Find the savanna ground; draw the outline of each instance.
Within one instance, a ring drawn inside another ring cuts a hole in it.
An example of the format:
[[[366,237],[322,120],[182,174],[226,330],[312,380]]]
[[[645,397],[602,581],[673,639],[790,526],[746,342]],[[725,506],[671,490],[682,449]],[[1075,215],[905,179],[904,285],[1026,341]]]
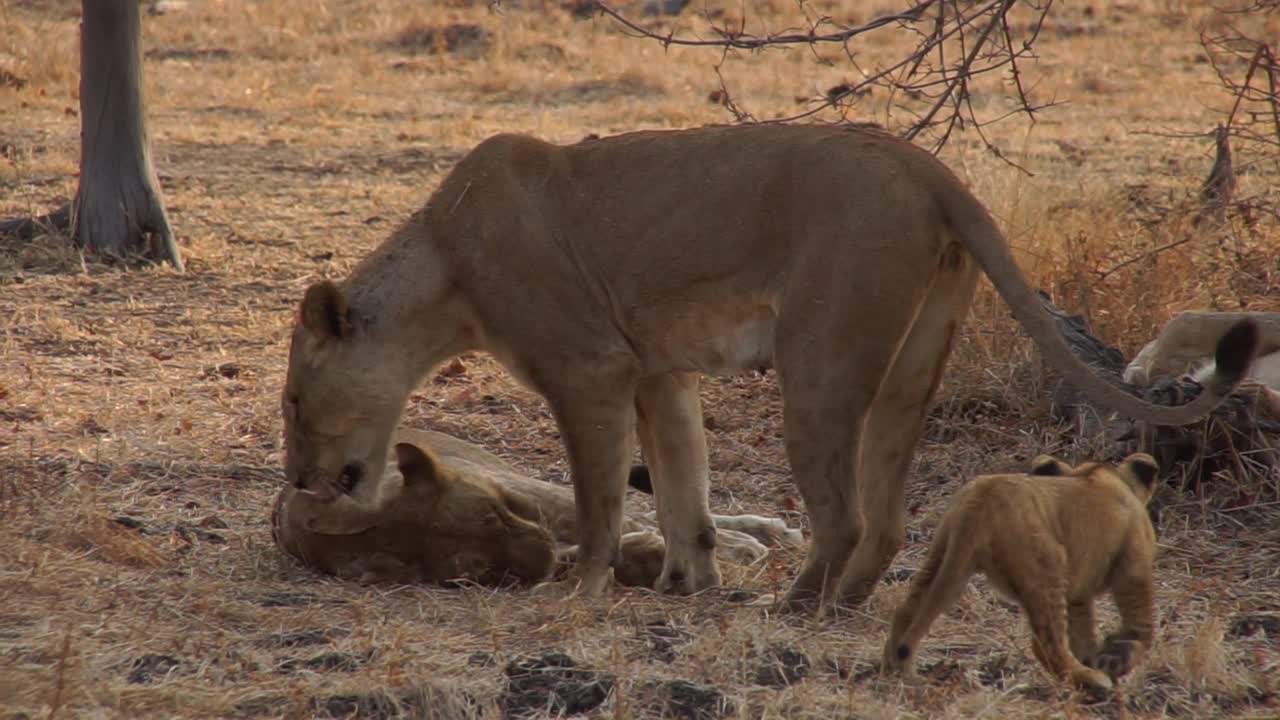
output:
[[[282,482],[279,398],[294,307],[309,281],[343,275],[419,204],[464,151],[488,135],[514,129],[569,143],[586,135],[727,121],[708,94],[717,88],[714,51],[670,50],[552,7],[489,12],[482,4],[363,0],[305,3],[195,0],[171,13],[144,16],[145,69],[154,157],[189,270],[122,270],[79,259],[58,234],[0,248],[0,700],[7,717],[124,717],[495,716],[550,702],[538,682],[574,689],[557,706],[599,717],[798,717],[1276,717],[1280,687],[1280,506],[1247,488],[1268,478],[1235,478],[1231,494],[1165,488],[1158,573],[1159,637],[1149,661],[1111,702],[1090,706],[1049,682],[1033,660],[1021,617],[977,580],[922,646],[922,687],[877,682],[874,671],[887,620],[949,494],[973,472],[1019,468],[1038,451],[1084,452],[1050,417],[1040,360],[989,287],[981,291],[909,481],[909,543],[864,611],[834,622],[775,616],[738,600],[785,587],[801,558],[777,552],[759,567],[728,569],[726,589],[687,599],[614,589],[605,601],[550,604],[519,590],[362,586],[322,578],[285,560],[271,543],[267,513]],[[1066,101],[1031,124],[1014,117],[987,132],[1030,176],[991,156],[971,133],[956,137],[942,155],[998,216],[1033,279],[1130,355],[1178,309],[1280,309],[1276,224],[1240,222],[1101,277],[1097,274],[1185,237],[1191,224],[1174,208],[1193,194],[1213,161],[1211,139],[1160,135],[1209,131],[1229,103],[1198,46],[1195,28],[1216,16],[1197,2],[1064,3],[1052,11],[1031,72],[1038,99]],[[0,217],[40,214],[74,193],[78,156],[77,2],[19,0],[0,5]],[[551,482],[567,482],[565,462],[547,408],[483,356],[469,356],[424,384],[407,409],[404,422],[467,437]],[[803,524],[780,442],[780,399],[773,374],[704,382],[716,511],[776,514]],[[735,59],[724,66],[734,97],[763,117],[786,113],[852,73],[835,52],[828,67],[803,48]],[[1237,147],[1242,196],[1273,194],[1277,169]],[[584,669],[508,680],[510,663],[559,650]],[[755,28],[798,24],[797,6],[780,0],[744,4]],[[908,38],[887,33],[858,46],[868,64],[902,51]],[[454,22],[484,27],[444,53],[428,32]],[[823,3],[838,19],[863,20],[892,3]],[[1000,93],[980,94],[981,109],[1000,110]],[[1259,34],[1280,37],[1275,20]]]

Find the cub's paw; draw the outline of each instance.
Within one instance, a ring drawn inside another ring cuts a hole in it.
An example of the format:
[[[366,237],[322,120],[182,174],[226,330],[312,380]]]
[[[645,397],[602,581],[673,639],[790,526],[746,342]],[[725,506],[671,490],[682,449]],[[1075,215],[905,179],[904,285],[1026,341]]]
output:
[[[1101,649],[1092,657],[1091,667],[1105,673],[1113,680],[1124,676],[1132,670],[1143,648],[1135,633],[1131,631],[1121,631],[1107,636],[1104,640]]]

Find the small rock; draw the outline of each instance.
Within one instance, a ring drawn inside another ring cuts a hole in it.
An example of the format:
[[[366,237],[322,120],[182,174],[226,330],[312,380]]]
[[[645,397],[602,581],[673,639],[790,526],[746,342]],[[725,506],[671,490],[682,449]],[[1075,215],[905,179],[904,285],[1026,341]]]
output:
[[[674,661],[676,657],[676,646],[687,643],[691,638],[689,633],[663,622],[657,622],[646,625],[642,630],[642,634],[652,653],[656,659],[668,663]]]
[[[430,54],[453,53],[465,56],[478,56],[487,51],[491,43],[490,33],[481,25],[466,23],[453,23],[442,26],[433,26],[411,25],[397,35],[392,44],[401,49],[413,52],[421,51]]]
[[[792,648],[784,646],[774,646],[760,658],[753,679],[754,684],[768,687],[779,688],[791,685],[807,677],[810,667],[809,659],[802,653]]]
[[[158,0],[148,5],[148,14],[155,16],[181,12],[188,9],[189,3],[184,0]]]
[[[896,568],[885,573],[882,578],[883,584],[897,584],[909,582],[915,572],[906,568]]]
[[[363,720],[389,720],[402,717],[400,705],[396,700],[381,691],[367,694],[347,694],[313,698],[311,704],[315,716],[321,718],[359,718]]]
[[[227,379],[233,379],[239,377],[242,371],[242,367],[238,363],[232,362],[227,362],[212,366],[208,366],[203,369],[202,373],[205,378],[215,379],[219,377]]]
[[[1016,667],[1005,654],[1002,653],[991,657],[981,663],[978,669],[978,680],[982,685],[1003,690],[1007,686],[1007,681],[1016,675]]]
[[[655,690],[660,702],[663,717],[679,718],[683,720],[714,720],[734,713],[736,709],[735,704],[716,687],[698,684],[683,680],[671,680],[656,684]]]
[[[1265,633],[1268,639],[1274,642],[1280,642],[1280,615],[1258,614],[1242,614],[1235,618],[1227,632],[1227,636],[1235,638],[1254,636],[1260,632]]]
[[[327,652],[305,660],[299,660],[295,658],[289,658],[281,662],[277,667],[277,672],[284,674],[291,674],[301,670],[306,670],[314,672],[356,672],[364,662],[360,659],[347,653],[337,652]]]
[[[130,516],[119,516],[114,518],[114,522],[126,528],[136,530],[144,534],[150,534],[143,520]]]
[[[221,535],[205,529],[180,525],[175,525],[173,529],[175,534],[190,543],[193,537],[204,542],[208,542],[214,544],[226,544],[226,539]]]
[[[500,700],[504,716],[515,718],[576,715],[587,712],[603,704],[611,692],[615,682],[613,675],[578,668],[576,663],[567,655],[557,651],[548,651],[539,656],[522,657],[512,661],[505,670],[507,687]]]
[[[484,652],[476,652],[469,656],[467,660],[468,665],[474,667],[493,667],[496,663],[496,658],[492,653]]]
[[[331,643],[336,638],[347,634],[345,630],[335,629],[316,629],[310,630],[271,634],[261,639],[257,644],[261,647],[279,649],[317,646]]]
[[[282,695],[266,695],[248,699],[237,704],[234,709],[236,717],[242,717],[283,716],[292,703],[289,697]]]
[[[171,674],[181,669],[182,661],[172,656],[160,654],[147,654],[135,659],[131,664],[127,677],[127,681],[132,684],[150,684],[165,680]]]

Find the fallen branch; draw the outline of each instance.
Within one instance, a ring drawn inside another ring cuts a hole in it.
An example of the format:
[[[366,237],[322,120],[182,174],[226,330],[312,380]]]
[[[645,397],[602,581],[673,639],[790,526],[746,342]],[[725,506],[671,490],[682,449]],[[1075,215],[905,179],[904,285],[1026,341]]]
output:
[[[72,218],[70,204],[67,204],[47,214],[32,218],[22,218],[0,221],[0,236],[6,235],[15,237],[22,241],[28,241],[40,234],[52,231],[69,232]]]
[[[1139,449],[1155,456],[1164,478],[1175,481],[1185,489],[1211,490],[1227,505],[1236,506],[1280,498],[1280,421],[1260,414],[1259,387],[1243,384],[1203,421],[1180,427],[1150,426],[1093,406],[1080,392],[1061,379],[1054,385],[1051,395],[1053,416],[1073,426],[1071,441],[1101,448],[1100,458],[1114,462]],[[1043,291],[1039,293],[1042,306],[1052,314],[1060,332],[1081,359],[1125,390],[1152,403],[1170,406],[1184,404],[1199,395],[1202,386],[1186,377],[1160,378],[1145,388],[1125,383],[1120,379],[1126,362],[1122,352],[1091,334],[1083,317],[1064,312]]]

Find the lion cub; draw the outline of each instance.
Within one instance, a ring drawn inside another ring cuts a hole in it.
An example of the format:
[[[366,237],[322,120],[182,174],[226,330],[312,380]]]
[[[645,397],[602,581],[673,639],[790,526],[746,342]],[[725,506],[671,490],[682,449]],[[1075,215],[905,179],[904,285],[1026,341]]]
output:
[[[972,574],[981,571],[998,591],[1020,604],[1028,618],[1036,657],[1050,673],[1089,690],[1109,689],[1117,678],[1127,673],[1150,644],[1153,626],[1153,568],[1156,538],[1147,510],[1159,469],[1151,456],[1137,452],[1115,467],[1100,463],[1086,463],[1074,468],[1048,455],[1034,460],[1032,473],[979,476],[960,490],[944,515],[923,567],[914,577],[908,596],[896,612],[884,651],[884,670],[912,671],[914,650],[934,620],[956,600]],[[1092,599],[1109,589],[1121,615],[1122,628],[1098,645]]]

